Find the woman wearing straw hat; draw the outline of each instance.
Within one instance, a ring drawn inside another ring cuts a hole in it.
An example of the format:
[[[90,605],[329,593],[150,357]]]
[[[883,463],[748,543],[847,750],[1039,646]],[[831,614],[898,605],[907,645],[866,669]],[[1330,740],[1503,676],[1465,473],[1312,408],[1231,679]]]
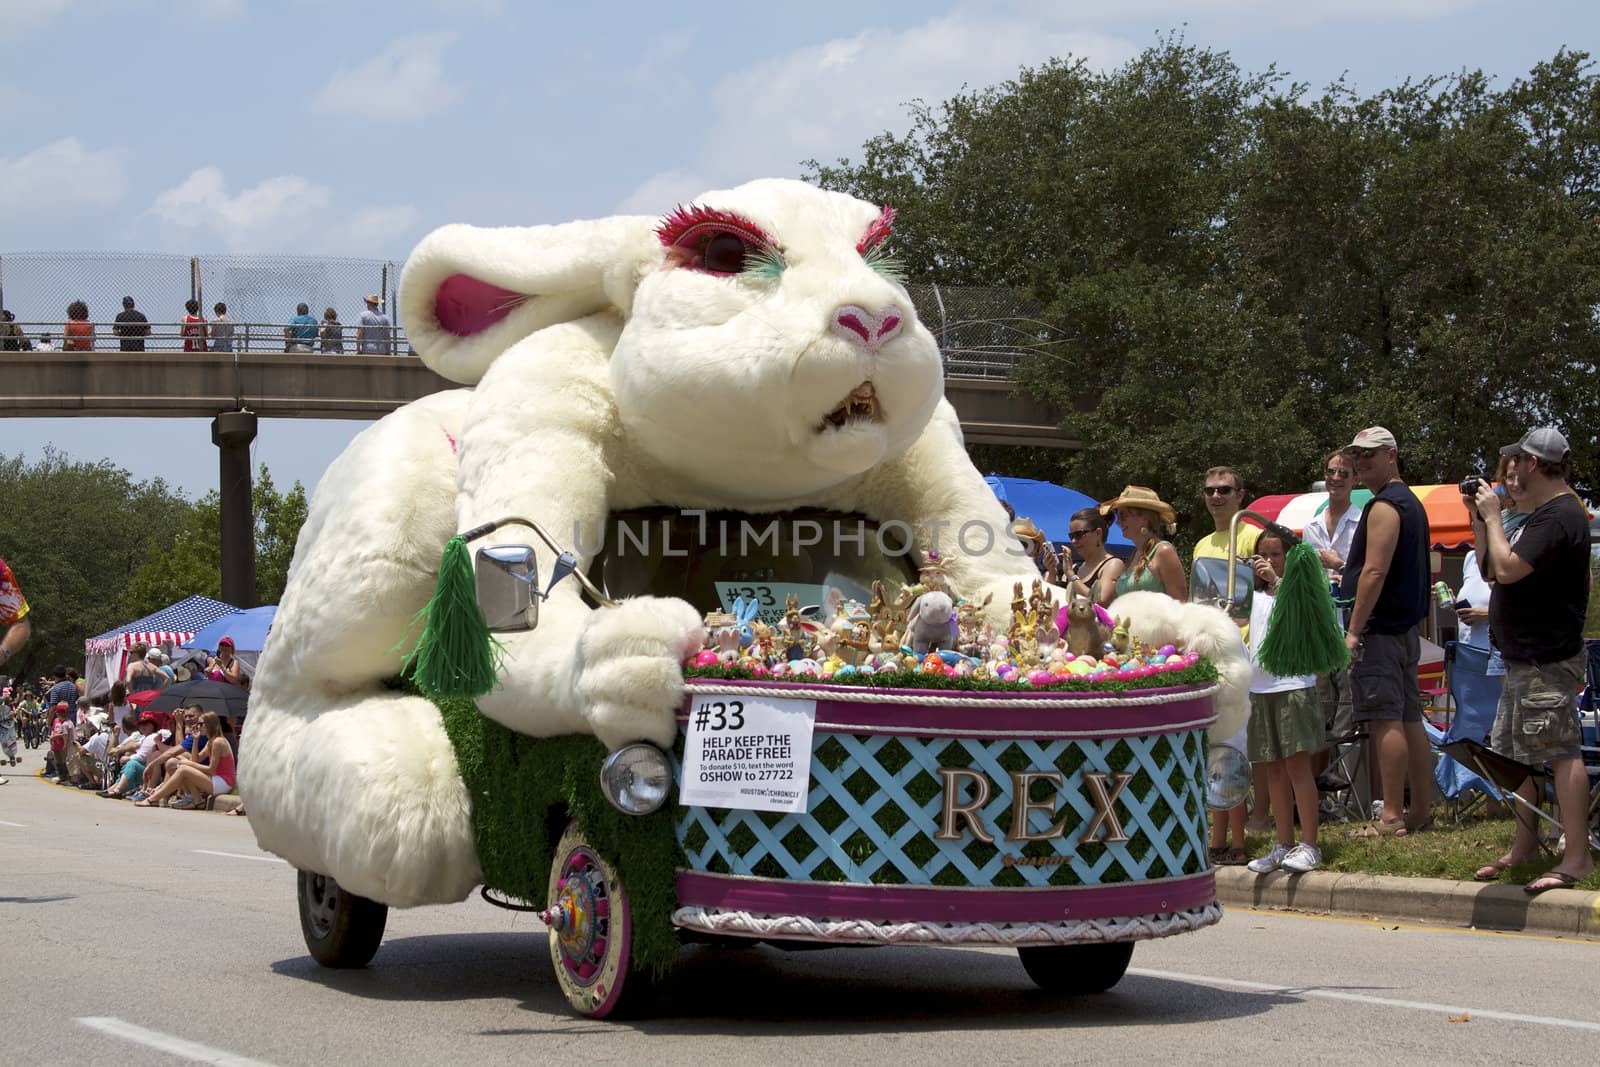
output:
[[[1117,596],[1138,590],[1162,592],[1179,601],[1186,601],[1188,593],[1186,576],[1177,549],[1160,535],[1173,533],[1176,528],[1176,511],[1153,490],[1143,486],[1129,485],[1115,498],[1098,505],[1102,515],[1114,513],[1123,532],[1133,543],[1130,564],[1116,580]]]

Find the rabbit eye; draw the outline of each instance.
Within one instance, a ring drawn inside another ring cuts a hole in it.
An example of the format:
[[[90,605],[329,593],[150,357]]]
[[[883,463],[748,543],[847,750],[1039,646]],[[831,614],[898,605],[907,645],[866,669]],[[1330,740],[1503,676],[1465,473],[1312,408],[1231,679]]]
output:
[[[745,274],[768,278],[776,277],[786,267],[782,255],[775,244],[759,226],[733,213],[696,205],[678,208],[663,219],[657,229],[658,238],[663,245],[676,252],[678,265],[721,276]]]
[[[711,273],[726,274],[741,273],[746,267],[747,262],[757,250],[741,236],[730,231],[713,232],[705,242],[699,258],[701,268]]]

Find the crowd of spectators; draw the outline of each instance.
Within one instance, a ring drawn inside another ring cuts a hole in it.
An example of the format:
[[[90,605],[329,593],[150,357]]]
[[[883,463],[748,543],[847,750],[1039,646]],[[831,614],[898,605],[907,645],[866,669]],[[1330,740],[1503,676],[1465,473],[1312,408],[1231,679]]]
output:
[[[130,799],[140,806],[166,806],[182,809],[211,807],[215,797],[235,790],[240,717],[206,710],[197,703],[181,706],[170,712],[139,709],[166,687],[200,677],[249,689],[250,677],[235,655],[232,638],[223,637],[214,656],[201,654],[176,668],[162,649],[133,644],[124,673],[101,700],[90,699],[76,670],[60,665],[48,677],[6,689],[0,699],[0,764],[17,765],[21,748],[45,748],[45,777],[55,783],[95,791],[102,797]]]
[[[396,331],[379,295],[367,294],[355,327],[345,327],[336,308],[326,307],[320,320],[311,314],[309,304],[300,302],[281,330],[282,352],[344,354],[348,338],[358,354],[394,354],[398,351]],[[171,324],[173,337],[185,352],[234,352],[240,337],[239,324],[229,316],[226,303],[215,303],[207,320],[198,299],[187,299],[183,314]],[[152,337],[152,324],[131,296],[122,298],[122,309],[108,326],[121,352],[144,352]],[[66,307],[66,319],[60,330],[60,351],[94,351],[98,343],[97,324],[91,320],[89,308],[85,300],[74,300]],[[56,335],[51,331],[41,331],[36,342],[9,311],[0,311],[0,351],[56,351]],[[274,331],[257,328],[254,336],[265,338]],[[264,349],[258,341],[253,348]]]
[[[1420,683],[1421,625],[1429,613],[1431,535],[1425,510],[1402,476],[1399,443],[1387,429],[1372,426],[1327,455],[1321,467],[1329,502],[1302,533],[1327,573],[1341,616],[1352,665],[1329,676],[1279,677],[1263,669],[1258,657],[1289,551],[1302,541],[1292,530],[1241,523],[1229,534],[1246,499],[1240,472],[1226,465],[1209,468],[1198,491],[1213,528],[1194,544],[1189,575],[1171,536],[1176,533],[1177,510],[1151,489],[1130,484],[1115,498],[1072,514],[1064,559],[1058,560],[1033,537],[1034,523],[1013,513],[1014,531],[1033,550],[1041,571],[1115,614],[1116,598],[1137,590],[1187,599],[1206,559],[1247,568],[1252,607],[1233,612],[1256,669],[1250,688],[1251,716],[1239,735],[1222,740],[1248,755],[1254,772],[1250,800],[1211,818],[1210,853],[1214,864],[1247,863],[1252,872],[1309,871],[1321,865],[1320,822],[1328,804],[1319,791],[1338,784],[1320,778],[1331,742],[1364,723],[1375,760],[1381,805],[1350,836],[1406,838],[1433,830],[1434,756],[1424,724]],[[1578,691],[1583,681],[1582,624],[1589,591],[1587,515],[1564,481],[1571,454],[1560,432],[1545,427],[1504,449],[1495,489],[1485,480],[1463,498],[1473,518],[1476,545],[1456,607],[1462,640],[1504,652],[1509,680],[1513,654],[1522,665],[1502,699],[1491,748],[1554,766],[1570,845],[1559,867],[1528,885],[1531,892],[1574,883],[1592,870],[1583,841],[1588,787],[1579,753]],[[1510,851],[1478,873],[1486,881],[1537,853],[1531,828],[1520,826]],[[1124,561],[1105,547],[1112,516],[1133,546]],[[1275,831],[1269,851],[1250,859],[1245,830]],[[1542,517],[1535,535],[1515,535],[1528,510]],[[1363,508],[1350,500],[1356,484],[1374,494]]]

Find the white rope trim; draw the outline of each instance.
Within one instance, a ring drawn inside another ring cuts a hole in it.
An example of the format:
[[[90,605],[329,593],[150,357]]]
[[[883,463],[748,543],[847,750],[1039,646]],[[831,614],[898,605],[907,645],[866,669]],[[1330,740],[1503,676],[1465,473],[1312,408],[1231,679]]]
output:
[[[1219,921],[1223,912],[1221,904],[1214,901],[1204,906],[1176,913],[1044,923],[988,923],[876,922],[860,920],[818,920],[803,916],[768,915],[699,907],[682,907],[674,911],[671,922],[680,927],[719,935],[846,944],[906,944],[1030,946],[1118,942],[1157,938],[1196,930]]]
[[[735,695],[758,696],[782,699],[815,699],[847,702],[981,708],[1026,708],[1030,709],[1086,707],[1090,708],[1151,706],[1189,701],[1214,695],[1221,688],[1215,682],[1205,688],[1173,693],[1162,693],[1131,697],[1108,692],[1070,697],[1049,695],[1004,697],[984,695],[975,700],[971,694],[954,696],[887,693],[862,686],[847,685],[787,689],[694,680],[685,682],[685,692],[695,695]]]

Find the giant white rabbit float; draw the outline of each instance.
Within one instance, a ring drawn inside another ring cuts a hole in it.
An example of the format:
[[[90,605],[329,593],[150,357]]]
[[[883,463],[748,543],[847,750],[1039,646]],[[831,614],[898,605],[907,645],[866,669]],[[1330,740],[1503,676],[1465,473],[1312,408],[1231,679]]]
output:
[[[521,228],[442,227],[421,241],[401,276],[401,318],[420,357],[438,373],[465,386],[406,405],[360,433],[318,483],[252,693],[240,786],[260,846],[364,899],[402,907],[461,900],[483,880],[473,829],[473,803],[436,702],[385,683],[399,675],[415,617],[432,595],[443,549],[455,533],[509,516],[528,517],[558,535],[601,528],[611,512],[651,505],[773,514],[811,506],[912,523],[924,552],[926,531],[980,524],[992,531],[993,552],[946,555],[949,585],[979,602],[991,594],[1001,627],[1013,583],[1038,578],[1030,560],[1010,544],[1008,517],[966,455],[956,414],[944,396],[941,354],[882,250],[894,211],[796,181],[764,180],[704,195],[662,217],[630,216]],[[597,610],[571,581],[553,587],[534,630],[502,635],[499,680],[476,703],[481,714],[526,737],[590,734],[610,749],[642,740],[671,750],[686,692],[681,663],[705,641],[701,609],[677,599],[640,596]],[[480,543],[530,542],[526,529],[510,524]],[[540,573],[552,573],[556,555],[538,543]],[[1228,701],[1223,731],[1243,720]]]

